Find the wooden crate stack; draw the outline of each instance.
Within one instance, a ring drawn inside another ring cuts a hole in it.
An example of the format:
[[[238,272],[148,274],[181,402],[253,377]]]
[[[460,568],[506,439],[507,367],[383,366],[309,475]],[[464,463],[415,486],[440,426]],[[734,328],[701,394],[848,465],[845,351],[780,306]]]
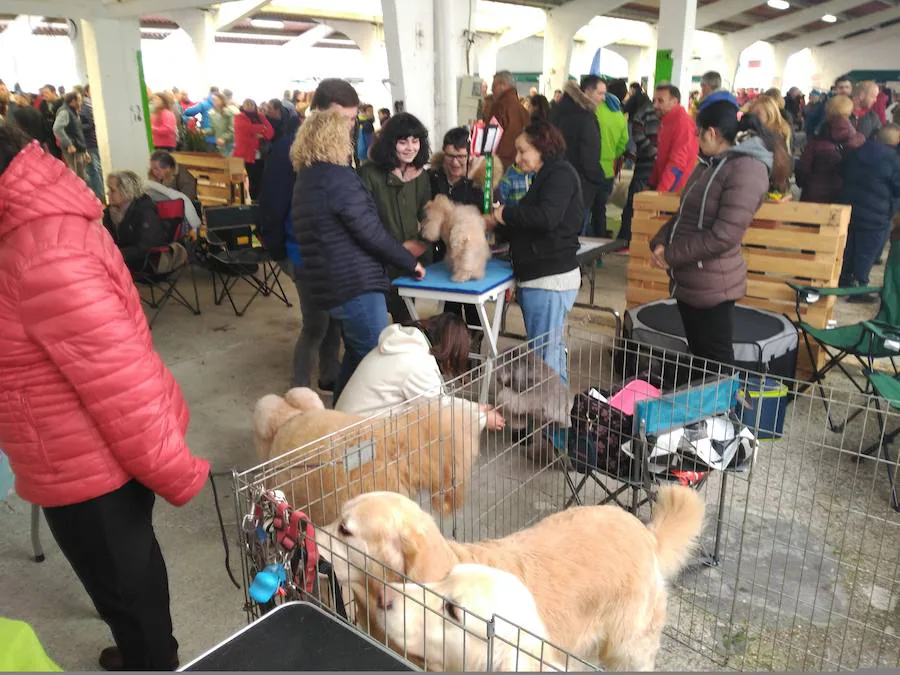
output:
[[[836,286],[839,278],[851,211],[850,206],[795,202],[763,203],[745,236],[742,246],[748,269],[748,290],[742,304],[786,315],[796,321],[795,292],[786,285],[788,281],[815,286]],[[627,273],[626,303],[629,308],[669,297],[669,280],[666,272],[652,266],[649,242],[663,224],[677,213],[680,196],[669,193],[643,192],[635,196],[630,255]],[[836,297],[822,299],[811,305],[801,304],[801,317],[815,327],[825,327],[834,314]],[[805,347],[801,340],[798,376],[807,375],[812,371]],[[822,363],[823,354],[818,357]]]
[[[177,152],[172,154],[178,164],[187,168],[198,181],[197,189],[199,202],[205,207],[238,205],[246,202],[246,191],[244,187],[246,172],[243,159],[239,157],[226,157],[213,153]]]

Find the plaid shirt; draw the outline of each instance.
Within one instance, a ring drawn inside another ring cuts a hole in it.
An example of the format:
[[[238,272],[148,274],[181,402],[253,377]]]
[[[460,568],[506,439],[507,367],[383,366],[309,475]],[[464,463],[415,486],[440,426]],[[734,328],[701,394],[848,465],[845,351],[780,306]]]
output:
[[[534,178],[534,173],[526,174],[513,164],[506,171],[498,184],[497,191],[499,194],[499,201],[505,205],[514,205],[518,203],[528,191]]]

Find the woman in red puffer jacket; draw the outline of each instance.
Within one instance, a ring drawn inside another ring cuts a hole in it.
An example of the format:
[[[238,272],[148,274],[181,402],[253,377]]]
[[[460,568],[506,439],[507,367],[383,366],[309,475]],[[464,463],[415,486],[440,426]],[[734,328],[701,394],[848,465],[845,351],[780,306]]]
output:
[[[83,181],[13,126],[0,127],[0,398],[0,442],[16,477],[16,489],[21,498],[43,507],[50,529],[115,638],[116,646],[102,650],[100,664],[105,669],[172,669],[177,663],[177,643],[172,634],[166,567],[152,527],[152,511],[156,493],[178,507],[201,492],[210,470],[207,462],[192,456],[184,441],[189,415],[178,384],[154,350],[139,296],[119,250],[100,222],[102,207]]]

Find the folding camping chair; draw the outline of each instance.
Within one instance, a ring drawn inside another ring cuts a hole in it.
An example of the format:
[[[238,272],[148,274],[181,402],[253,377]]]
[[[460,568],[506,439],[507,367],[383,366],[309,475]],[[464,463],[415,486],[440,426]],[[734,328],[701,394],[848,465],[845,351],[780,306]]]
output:
[[[288,307],[292,306],[286,295],[279,278],[281,269],[259,242],[255,233],[259,212],[258,205],[212,208],[206,210],[206,265],[212,274],[214,301],[217,306],[227,297],[236,315],[242,316],[256,297],[274,295]],[[232,289],[240,281],[247,283],[254,292],[239,311],[232,295]]]
[[[832,420],[823,384],[824,377],[835,368],[839,369],[850,381],[859,392],[865,395],[872,392],[868,374],[873,370],[873,360],[880,358],[889,358],[895,374],[900,373],[895,358],[899,353],[887,347],[863,322],[831,328],[817,328],[802,320],[800,309],[801,301],[811,305],[821,298],[834,297],[838,298],[880,293],[880,308],[870,324],[887,333],[900,333],[900,246],[892,245],[885,267],[884,281],[882,287],[827,288],[788,284],[796,293],[797,327],[801,329],[814,371],[808,386],[814,384],[818,386],[826,412],[828,427],[835,432],[840,432],[846,424],[861,411],[856,411],[839,425]],[[843,360],[848,357],[855,359],[862,368],[862,376],[858,379],[843,365]],[[818,367],[816,354],[813,349],[815,343],[828,355],[828,361],[822,368]]]
[[[618,430],[611,428],[606,437],[594,437],[594,443],[609,443],[613,434],[620,433],[620,441],[630,440],[631,458],[624,470],[611,471],[609,466],[585,459],[592,457],[590,450],[585,455],[580,452],[572,453],[567,436],[574,433],[578,436],[577,447],[580,451],[585,440],[581,420],[574,420],[571,428],[554,432],[553,445],[557,452],[564,454],[577,473],[583,474],[577,485],[568,471],[563,473],[572,495],[565,507],[583,504],[582,491],[589,480],[593,480],[607,496],[599,503],[614,503],[636,515],[641,507],[654,501],[656,489],[661,483],[679,481],[697,490],[705,483],[712,468],[695,458],[682,455],[678,473],[653,466],[653,444],[648,440],[715,416],[732,415],[739,404],[738,397],[742,386],[739,374],[727,377],[712,377],[660,397],[636,401],[629,430],[626,416],[621,416]],[[714,551],[705,557],[706,564],[718,564],[728,470],[746,470],[748,463],[736,457],[723,473],[720,489]],[[603,478],[612,478],[620,484],[611,489]],[[630,503],[621,501],[630,491]],[[682,481],[679,476],[691,476],[692,480]],[[599,456],[595,449],[593,460]]]
[[[896,437],[900,432],[900,425],[890,431],[887,430],[887,409],[900,410],[900,378],[881,372],[876,372],[869,370],[868,381],[873,393],[872,399],[879,425],[879,437],[873,444],[861,451],[861,455],[874,456],[876,461],[884,463],[888,476],[891,506],[895,511],[900,511],[900,500],[897,493],[896,476],[900,463],[894,456],[891,447]],[[873,322],[865,322],[865,326],[873,335],[878,340],[888,349],[892,348],[895,353],[900,352],[897,334],[886,332],[883,327]],[[880,407],[883,399],[885,408]]]
[[[153,249],[149,253],[141,271],[133,273],[133,279],[138,286],[148,289],[149,294],[141,294],[141,300],[155,311],[149,321],[151,327],[169,301],[173,300],[196,315],[200,314],[199,296],[193,269],[191,265],[188,238],[186,234],[185,205],[181,199],[159,201],[155,203],[157,213],[165,229],[170,244]],[[194,292],[194,303],[190,302],[177,288],[184,268],[188,268]],[[160,263],[167,254],[172,262],[165,270]]]

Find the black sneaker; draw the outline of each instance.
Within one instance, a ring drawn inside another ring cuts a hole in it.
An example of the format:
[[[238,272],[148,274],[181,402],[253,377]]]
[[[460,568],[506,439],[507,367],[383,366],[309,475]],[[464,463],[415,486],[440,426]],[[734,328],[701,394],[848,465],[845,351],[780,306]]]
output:
[[[335,385],[335,381],[329,381],[317,380],[318,387],[321,391],[334,392]]]
[[[112,646],[102,650],[99,659],[99,664],[102,669],[109,672],[116,672],[124,670],[124,661],[121,652],[118,647]],[[177,651],[173,656],[169,666],[169,670],[175,671],[180,666]]]

